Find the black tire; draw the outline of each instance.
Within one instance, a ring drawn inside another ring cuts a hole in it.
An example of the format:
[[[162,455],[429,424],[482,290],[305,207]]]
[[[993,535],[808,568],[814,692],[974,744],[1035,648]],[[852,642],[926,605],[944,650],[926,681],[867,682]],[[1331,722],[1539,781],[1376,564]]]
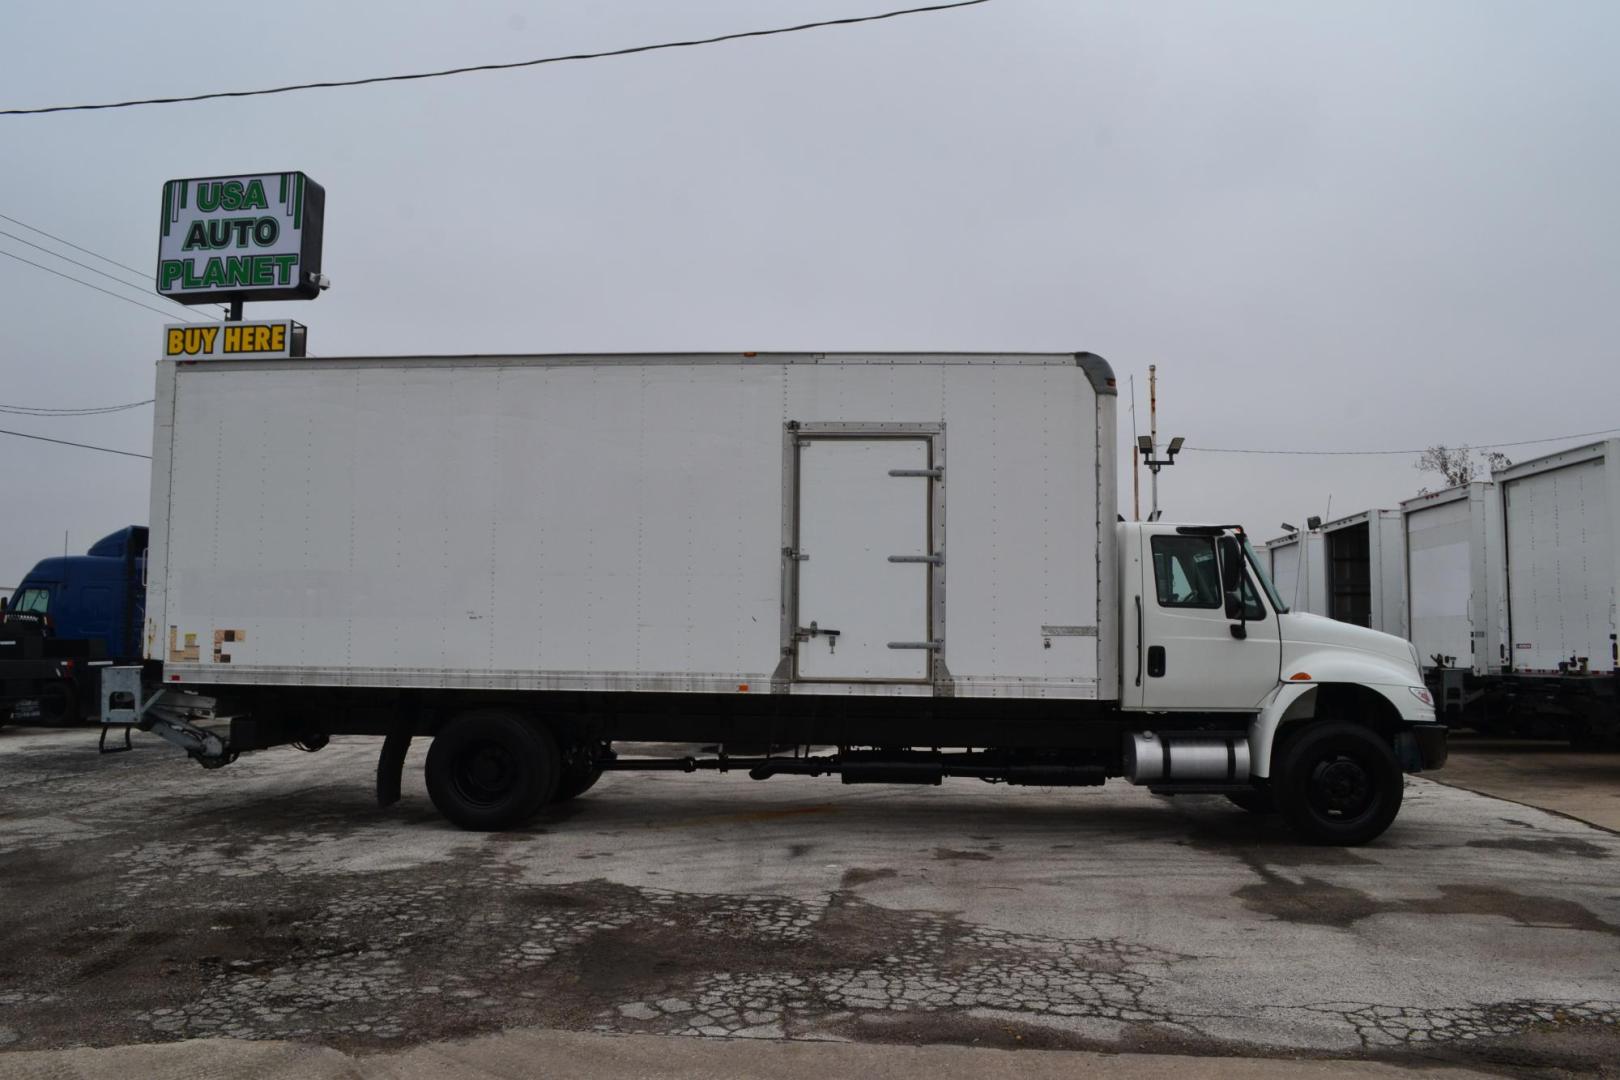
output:
[[[1254,814],[1271,814],[1277,811],[1274,794],[1270,788],[1256,788],[1251,791],[1228,793],[1226,798],[1237,807]]]
[[[75,686],[68,682],[52,682],[41,686],[38,701],[40,723],[52,725],[78,724],[84,719],[80,713],[79,695]]]
[[[466,830],[491,831],[518,825],[532,818],[557,790],[560,760],[555,739],[542,726],[514,713],[497,710],[476,710],[456,716],[435,736],[429,748],[425,769],[426,784],[433,804],[449,821]]]
[[[559,803],[571,800],[582,795],[595,786],[601,775],[600,768],[593,768],[585,772],[563,778],[560,782],[551,802]]]
[[[555,803],[565,802],[576,798],[591,789],[601,777],[602,771],[596,760],[602,748],[601,744],[589,741],[579,741],[566,744],[563,749],[558,786],[551,801]]]
[[[1304,840],[1317,844],[1351,846],[1365,843],[1381,835],[1398,815],[1402,800],[1405,776],[1389,742],[1377,733],[1356,723],[1326,722],[1304,728],[1288,742],[1272,778],[1272,788],[1278,808]]]

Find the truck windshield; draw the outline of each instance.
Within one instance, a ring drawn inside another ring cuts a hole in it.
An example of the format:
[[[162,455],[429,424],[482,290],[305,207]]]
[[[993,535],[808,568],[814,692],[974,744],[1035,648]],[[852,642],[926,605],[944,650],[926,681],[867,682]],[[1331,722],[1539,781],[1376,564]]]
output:
[[[19,591],[6,606],[7,613],[32,614],[46,615],[51,591],[44,588],[26,588]]]
[[[1247,560],[1254,576],[1260,583],[1271,602],[1275,611],[1280,614],[1289,612],[1288,606],[1284,603],[1248,539],[1246,534],[1241,534],[1241,540]]]

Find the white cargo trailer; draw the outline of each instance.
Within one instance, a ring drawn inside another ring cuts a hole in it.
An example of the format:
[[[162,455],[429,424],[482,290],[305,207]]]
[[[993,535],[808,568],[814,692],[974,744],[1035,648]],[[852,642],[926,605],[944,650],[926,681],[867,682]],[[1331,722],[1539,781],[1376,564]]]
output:
[[[1525,462],[1494,474],[1501,492],[1507,563],[1508,628],[1511,660],[1502,667],[1521,673],[1583,673],[1616,670],[1616,595],[1620,582],[1620,440],[1608,440]]]
[[[1615,634],[1615,596],[1620,574],[1616,543],[1620,441],[1611,440],[1556,453],[1495,472],[1491,483],[1476,482],[1404,501],[1413,639],[1425,661],[1425,675],[1446,722],[1493,733],[1568,738],[1582,745],[1603,745],[1620,735]]]
[[[937,783],[948,775],[1039,785],[1086,785],[1119,775],[1168,793],[1221,791],[1256,809],[1275,803],[1311,839],[1355,843],[1381,833],[1399,808],[1401,771],[1440,765],[1445,744],[1407,641],[1284,612],[1239,529],[1117,521],[1114,377],[1093,354],[792,354],[445,356],[160,363],[158,371],[145,683],[130,669],[107,679],[106,720],[150,726],[212,766],[247,750],[288,743],[318,749],[333,733],[384,735],[378,798],[393,801],[410,738],[432,735],[426,781],[436,806],[463,827],[502,828],[591,786],[603,771],[671,769],[841,776],[843,781]],[[164,689],[212,694],[233,718],[228,739],[165,711]],[[712,755],[649,759],[617,756],[616,739],[715,744]]]
[[[1477,481],[1414,497],[1400,504],[1404,525],[1411,638],[1427,668],[1463,669],[1479,675],[1501,666],[1506,656],[1506,620],[1500,514],[1495,485]]]
[[[1483,676],[1501,667],[1506,657],[1505,581],[1499,495],[1493,483],[1477,481],[1417,496],[1401,503],[1407,565],[1407,597],[1412,639],[1422,659],[1426,680],[1435,695],[1440,716],[1452,725],[1477,723],[1483,699]]]
[[[1499,493],[1505,565],[1506,657],[1491,668],[1496,677],[1483,683],[1485,723],[1529,734],[1563,734],[1582,744],[1611,743],[1620,735],[1620,658],[1617,654],[1616,596],[1620,588],[1620,440],[1610,440],[1563,451],[1508,467],[1492,474]]]
[[[1327,614],[1327,582],[1323,536],[1318,529],[1285,534],[1265,544],[1272,579],[1285,604],[1294,612],[1323,615]]]
[[[1325,552],[1327,591],[1327,613],[1331,618],[1407,638],[1404,538],[1400,511],[1376,509],[1342,517],[1322,525]]]

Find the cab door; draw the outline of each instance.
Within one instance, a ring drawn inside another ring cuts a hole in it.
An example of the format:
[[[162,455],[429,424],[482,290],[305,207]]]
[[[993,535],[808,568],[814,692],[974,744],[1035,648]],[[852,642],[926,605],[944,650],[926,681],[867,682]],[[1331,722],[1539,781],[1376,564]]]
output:
[[[1278,684],[1281,654],[1279,619],[1256,584],[1236,542],[1221,543],[1221,531],[1214,528],[1149,524],[1129,525],[1126,545],[1132,556],[1126,568],[1127,634],[1135,630],[1135,656],[1127,639],[1124,685],[1126,703],[1148,710],[1213,710],[1252,711]],[[1234,564],[1243,617],[1229,617],[1222,575],[1222,548]]]

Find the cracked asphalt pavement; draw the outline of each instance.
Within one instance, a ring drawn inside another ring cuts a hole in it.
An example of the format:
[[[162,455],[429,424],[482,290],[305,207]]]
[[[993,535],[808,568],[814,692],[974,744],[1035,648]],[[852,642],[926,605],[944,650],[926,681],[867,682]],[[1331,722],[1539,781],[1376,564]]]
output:
[[[1611,1074],[1620,1058],[1620,836],[1566,817],[1419,779],[1409,781],[1403,815],[1381,841],[1359,849],[1299,847],[1280,824],[1209,797],[1159,798],[1117,782],[1101,789],[1029,790],[953,780],[940,788],[844,787],[829,779],[611,773],[588,795],[511,834],[460,833],[438,819],[420,783],[423,744],[413,748],[402,803],[379,810],[370,791],[377,741],[341,738],[317,755],[274,749],[208,773],[149,735],[130,753],[98,758],[93,730],[1,730],[0,748],[0,1073],[38,1052],[215,1038],[280,1041],[365,1057],[506,1032],[740,1040],[1301,1059],[1407,1066],[1459,1065],[1497,1075]]]

